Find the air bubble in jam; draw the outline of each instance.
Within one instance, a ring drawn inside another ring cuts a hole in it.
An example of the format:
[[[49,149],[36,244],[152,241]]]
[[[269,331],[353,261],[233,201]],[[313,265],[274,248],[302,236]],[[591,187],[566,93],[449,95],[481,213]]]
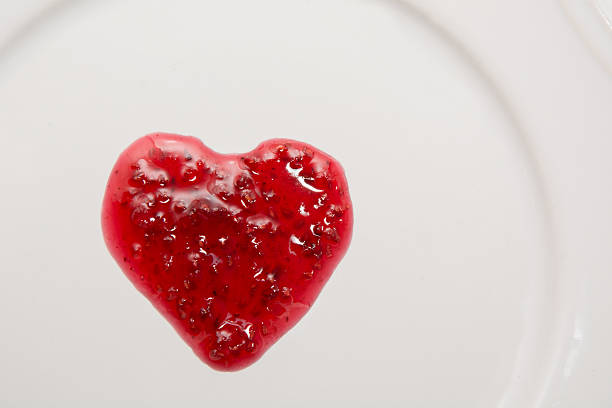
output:
[[[215,369],[230,371],[241,369],[253,363],[307,312],[348,247],[352,228],[352,209],[346,182],[340,165],[328,155],[302,143],[288,140],[273,140],[265,142],[249,153],[238,155],[224,155],[211,151],[195,138],[165,134],[155,134],[139,139],[122,154],[111,173],[103,207],[103,230],[108,247],[127,275],[137,287],[169,321],[200,358]]]

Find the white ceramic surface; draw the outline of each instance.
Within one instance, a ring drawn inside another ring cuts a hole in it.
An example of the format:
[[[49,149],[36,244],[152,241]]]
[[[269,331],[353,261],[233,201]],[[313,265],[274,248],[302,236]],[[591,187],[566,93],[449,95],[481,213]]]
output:
[[[181,403],[262,406],[408,406],[431,407],[604,407],[612,405],[611,325],[608,321],[612,232],[610,174],[612,87],[610,77],[581,41],[557,2],[529,2],[352,0],[108,1],[2,1],[0,5],[0,160],[3,226],[0,238],[4,292],[0,302],[3,331],[0,340],[0,406],[173,406]],[[118,153],[135,137],[157,130],[196,135],[221,152],[248,150],[265,138],[288,137],[305,140],[335,155],[345,166],[355,207],[355,232],[352,247],[309,314],[255,365],[237,374],[219,374],[202,364],[123,276],[104,248],[99,227],[100,202],[108,172]]]
[[[562,0],[564,8],[569,17],[574,24],[578,33],[584,40],[586,44],[591,50],[596,58],[612,73],[612,0]]]

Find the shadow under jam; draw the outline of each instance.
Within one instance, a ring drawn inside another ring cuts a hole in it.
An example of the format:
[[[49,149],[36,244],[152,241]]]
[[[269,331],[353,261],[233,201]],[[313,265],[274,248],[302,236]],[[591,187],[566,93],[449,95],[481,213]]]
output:
[[[347,250],[351,238],[353,218],[347,183],[341,165],[328,155],[304,143],[278,139],[266,141],[249,153],[226,155],[211,151],[197,138],[159,133],[140,138],[121,154],[111,173],[103,203],[102,224],[106,245],[126,275],[167,319],[201,359],[215,369],[229,371],[241,369],[253,363],[305,314]]]

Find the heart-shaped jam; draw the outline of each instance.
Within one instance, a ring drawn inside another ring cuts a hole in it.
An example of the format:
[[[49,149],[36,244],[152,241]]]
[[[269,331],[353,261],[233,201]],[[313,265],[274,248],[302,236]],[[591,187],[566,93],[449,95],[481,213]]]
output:
[[[347,183],[341,166],[332,157],[304,143],[288,140],[269,140],[245,154],[222,154],[212,151],[197,138],[157,133],[138,139],[121,154],[110,175],[103,203],[102,226],[108,248],[126,275],[170,323],[201,359],[215,369],[230,371],[241,369],[253,363],[306,313],[346,252],[351,238],[353,218]]]

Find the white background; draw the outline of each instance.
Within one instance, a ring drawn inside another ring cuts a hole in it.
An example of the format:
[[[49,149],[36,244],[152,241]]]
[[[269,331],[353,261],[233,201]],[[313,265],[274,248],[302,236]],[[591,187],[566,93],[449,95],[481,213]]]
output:
[[[569,18],[560,3],[544,1],[403,2],[390,0],[66,1],[53,4],[0,1],[0,60],[1,232],[3,294],[0,298],[0,406],[174,406],[180,403],[264,406],[397,406],[604,407],[612,405],[609,305],[612,195],[608,178],[610,169],[612,86],[606,63],[572,10],[589,4],[566,1]],[[203,364],[126,280],[104,248],[99,225],[100,204],[107,175],[118,153],[138,136],[157,130],[196,135],[212,148],[224,152],[247,151],[266,138],[291,137],[311,143],[339,158],[347,173],[355,209],[355,231],[352,247],[309,314],[255,365],[239,373],[216,373]]]

